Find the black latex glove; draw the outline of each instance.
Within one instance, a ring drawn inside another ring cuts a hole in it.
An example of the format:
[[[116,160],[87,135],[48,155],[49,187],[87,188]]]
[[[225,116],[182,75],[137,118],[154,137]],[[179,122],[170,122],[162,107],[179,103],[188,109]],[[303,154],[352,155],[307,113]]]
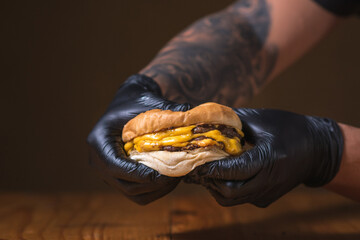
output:
[[[306,116],[279,110],[259,109],[235,109],[242,122],[246,141],[254,145],[252,149],[245,152],[239,156],[211,162],[198,167],[189,173],[185,181],[191,183],[199,183],[207,187],[218,203],[224,206],[230,206],[245,203],[251,203],[259,207],[265,207],[301,183],[314,187],[322,186],[330,181],[336,174],[339,169],[343,147],[343,136],[337,123],[330,119]]]
[[[99,170],[105,182],[121,190],[130,199],[140,204],[146,204],[161,197],[174,189],[181,179],[164,176],[152,169],[127,157],[123,149],[123,143],[121,140],[121,135],[123,127],[128,121],[140,113],[152,109],[169,109],[175,111],[187,111],[192,107],[188,104],[178,104],[166,100],[161,97],[161,91],[158,85],[152,79],[142,75],[135,75],[126,80],[126,81],[117,92],[115,97],[106,112],[97,123],[88,137],[88,142],[91,147],[90,162],[95,168]]]

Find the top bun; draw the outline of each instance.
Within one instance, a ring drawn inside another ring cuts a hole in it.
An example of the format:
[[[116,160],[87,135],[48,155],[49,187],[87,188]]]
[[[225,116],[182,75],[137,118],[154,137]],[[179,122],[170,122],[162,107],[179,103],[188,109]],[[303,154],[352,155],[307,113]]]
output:
[[[195,124],[221,124],[240,129],[242,129],[242,125],[240,120],[236,113],[229,107],[217,103],[209,102],[210,103],[205,103],[198,106],[185,112],[176,112],[169,110],[153,109],[140,114],[131,120],[124,126],[122,134],[122,140],[126,142],[130,141],[136,137],[149,133],[151,133],[170,128],[187,126]]]

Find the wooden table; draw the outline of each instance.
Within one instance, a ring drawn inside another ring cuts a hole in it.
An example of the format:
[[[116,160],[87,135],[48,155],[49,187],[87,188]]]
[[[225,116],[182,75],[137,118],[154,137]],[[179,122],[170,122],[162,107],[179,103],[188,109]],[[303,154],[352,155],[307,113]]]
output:
[[[324,190],[299,188],[293,191],[266,209],[260,209],[248,204],[234,207],[220,207],[207,192],[201,188],[183,185],[167,196],[146,206],[139,206],[131,202],[118,193],[108,193],[104,192],[86,193],[0,193],[0,240],[19,239],[23,240],[42,239],[67,239],[228,239],[322,239],[326,240],[339,239],[360,239],[360,204],[354,202]]]

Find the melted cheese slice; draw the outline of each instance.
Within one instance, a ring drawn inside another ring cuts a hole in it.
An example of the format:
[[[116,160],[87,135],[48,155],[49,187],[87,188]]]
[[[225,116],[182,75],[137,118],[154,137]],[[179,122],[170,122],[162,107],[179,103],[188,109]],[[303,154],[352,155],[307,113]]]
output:
[[[190,125],[192,126],[181,127],[173,129],[163,131],[155,133],[146,134],[135,138],[131,141],[126,143],[124,147],[125,151],[129,154],[132,149],[136,149],[138,152],[142,152],[159,151],[164,146],[184,147],[189,144],[193,144],[197,145],[201,147],[212,146],[217,146],[222,147],[222,142],[224,146],[223,150],[229,154],[234,155],[240,154],[242,151],[242,147],[240,143],[240,139],[236,137],[232,138],[229,138],[221,134],[220,130],[211,130],[207,132],[193,134],[192,129],[197,125]],[[239,134],[243,137],[244,135],[242,131],[238,129],[236,129]],[[207,138],[200,140],[192,140],[202,136]]]

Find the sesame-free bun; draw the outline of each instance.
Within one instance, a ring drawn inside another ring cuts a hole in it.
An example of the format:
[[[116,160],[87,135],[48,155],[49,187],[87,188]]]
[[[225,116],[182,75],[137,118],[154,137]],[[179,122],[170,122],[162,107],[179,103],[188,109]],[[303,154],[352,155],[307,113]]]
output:
[[[179,177],[185,175],[194,169],[194,168],[207,162],[218,160],[225,157],[230,155],[217,147],[206,147],[204,148],[199,148],[189,151],[180,151],[176,152],[162,151],[142,152],[138,152],[134,150],[130,152],[130,158],[158,171],[160,174],[172,177]]]
[[[169,110],[154,109],[140,114],[131,120],[124,126],[122,134],[122,139],[125,143],[137,137],[149,133],[151,133],[170,128],[186,126],[203,123],[210,124],[221,124],[240,129],[242,129],[242,125],[240,120],[236,113],[229,107],[217,103],[209,102],[210,103],[205,103],[185,112],[176,112]]]

